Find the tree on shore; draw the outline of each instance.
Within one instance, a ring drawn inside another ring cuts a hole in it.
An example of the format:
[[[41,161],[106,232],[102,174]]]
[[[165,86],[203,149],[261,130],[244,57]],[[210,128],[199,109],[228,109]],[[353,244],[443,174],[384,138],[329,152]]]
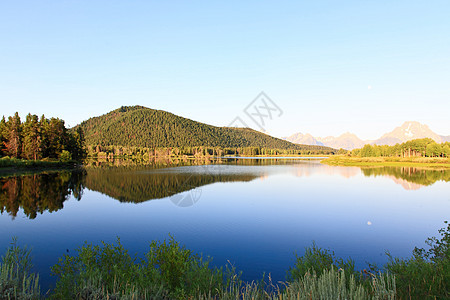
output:
[[[450,143],[447,142],[440,144],[429,138],[425,138],[421,139],[417,139],[408,141],[401,144],[397,144],[392,146],[384,145],[374,145],[366,144],[363,148],[357,149],[353,149],[351,152],[351,156],[368,157],[450,157]]]
[[[38,117],[35,115],[28,114],[25,122],[23,125],[23,147],[22,149],[23,157],[27,159],[31,159],[36,160],[41,158],[41,135],[39,126]]]
[[[4,152],[6,152],[6,144],[8,139],[7,138],[7,125],[4,115],[0,121],[0,154]]]
[[[47,119],[43,114],[40,120],[37,115],[28,114],[24,123],[22,123],[17,111],[14,116],[10,116],[7,122],[4,116],[0,121],[0,156],[7,156],[32,160],[47,158],[69,160],[71,159],[80,160],[86,157],[86,149],[83,130],[79,128],[73,133],[68,130],[65,126],[65,122],[58,118]]]
[[[21,151],[22,128],[20,117],[16,111],[14,116],[8,118],[6,133],[7,142],[6,143],[6,150],[7,154],[13,157],[18,158],[20,157]]]

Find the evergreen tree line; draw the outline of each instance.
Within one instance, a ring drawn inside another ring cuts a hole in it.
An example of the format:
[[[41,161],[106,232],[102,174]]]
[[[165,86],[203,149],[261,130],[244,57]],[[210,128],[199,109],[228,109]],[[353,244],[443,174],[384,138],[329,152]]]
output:
[[[440,144],[429,138],[424,138],[422,139],[417,139],[408,141],[401,144],[397,144],[393,146],[383,145],[372,145],[366,144],[363,148],[355,149],[350,152],[350,156],[367,157],[443,157],[447,158],[450,157],[450,143],[446,142]]]
[[[125,146],[113,146],[87,145],[87,152],[89,157],[105,158],[124,157],[146,158],[150,159],[154,157],[160,157],[164,156],[168,157],[189,156],[218,156],[218,157],[226,155],[239,156],[255,156],[262,155],[266,156],[293,155],[329,155],[334,153],[332,151],[324,149],[305,149],[301,150],[295,149],[275,149],[259,147],[238,147],[228,148],[203,146],[195,147],[172,147],[156,148]]]
[[[0,122],[0,156],[6,156],[31,160],[38,160],[46,158],[52,159],[71,160],[82,160],[86,155],[86,151],[83,130],[78,128],[72,132],[65,127],[65,122],[58,118],[53,118],[47,119],[44,115],[39,119],[37,115],[27,114],[25,122],[21,122],[20,115],[16,112],[13,116],[9,116],[7,121],[4,115]]]

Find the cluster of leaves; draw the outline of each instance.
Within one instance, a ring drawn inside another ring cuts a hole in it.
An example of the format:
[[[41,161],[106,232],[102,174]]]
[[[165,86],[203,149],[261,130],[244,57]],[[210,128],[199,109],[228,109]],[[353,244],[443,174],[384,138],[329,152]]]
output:
[[[362,149],[355,149],[351,151],[351,156],[368,157],[437,157],[450,157],[450,142],[447,142],[439,144],[429,138],[422,139],[417,139],[408,141],[401,144],[397,144],[393,146],[383,145],[374,145],[366,144]]]
[[[335,151],[331,148],[320,146],[300,145],[276,138],[248,128],[217,127],[193,121],[164,111],[151,109],[139,106],[122,107],[107,114],[84,121],[79,125],[85,133],[87,144],[93,146],[111,146],[134,147],[153,149],[160,148],[176,148],[205,146],[203,147],[238,148],[254,147],[260,149],[279,149],[321,151],[328,153]]]
[[[38,116],[29,114],[26,116],[26,120],[22,123],[17,111],[14,116],[9,116],[7,122],[4,116],[0,121],[0,156],[9,156],[15,158],[21,158],[31,160],[37,160],[45,158],[58,159],[65,161],[83,159],[86,155],[84,136],[82,129],[79,128],[70,133],[66,128],[63,120],[56,118],[47,119],[43,115],[39,120]]]

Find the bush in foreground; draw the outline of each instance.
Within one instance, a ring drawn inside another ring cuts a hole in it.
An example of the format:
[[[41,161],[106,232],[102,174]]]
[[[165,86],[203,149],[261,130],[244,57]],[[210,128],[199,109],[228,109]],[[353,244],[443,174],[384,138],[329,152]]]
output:
[[[102,246],[87,244],[77,250],[78,256],[64,256],[57,265],[52,268],[52,272],[59,278],[54,293],[54,298],[59,299],[101,299],[105,296],[123,298],[132,297],[136,298],[158,299],[173,298],[184,299],[215,291],[223,290],[225,286],[231,284],[232,276],[236,273],[228,268],[225,274],[221,268],[211,268],[209,259],[205,259],[182,246],[171,237],[169,241],[158,242],[154,241],[150,243],[150,249],[145,255],[145,259],[140,259],[130,256],[118,238],[116,245],[103,243]]]
[[[414,249],[412,258],[408,259],[393,258],[388,252],[389,261],[385,269],[396,277],[397,291],[400,299],[450,299],[450,225],[446,220],[447,228],[439,229],[440,239],[435,237],[429,238],[426,242],[430,247],[429,251],[419,247]]]

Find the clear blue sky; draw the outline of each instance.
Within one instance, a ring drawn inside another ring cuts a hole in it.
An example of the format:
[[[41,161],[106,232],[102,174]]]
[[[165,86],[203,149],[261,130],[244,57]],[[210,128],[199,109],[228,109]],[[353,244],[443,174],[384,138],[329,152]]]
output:
[[[226,125],[237,116],[246,117],[242,110],[263,90],[284,112],[282,116],[267,122],[266,129],[271,135],[284,136],[297,132],[310,133],[316,136],[336,135],[350,131],[365,139],[374,139],[408,120],[420,121],[439,134],[450,135],[450,1],[103,1],[0,1],[0,115],[10,116],[17,110],[23,117],[29,112],[40,115],[60,117],[71,127],[90,117],[100,115],[123,105],[140,105],[168,111],[199,121],[220,126]]]

